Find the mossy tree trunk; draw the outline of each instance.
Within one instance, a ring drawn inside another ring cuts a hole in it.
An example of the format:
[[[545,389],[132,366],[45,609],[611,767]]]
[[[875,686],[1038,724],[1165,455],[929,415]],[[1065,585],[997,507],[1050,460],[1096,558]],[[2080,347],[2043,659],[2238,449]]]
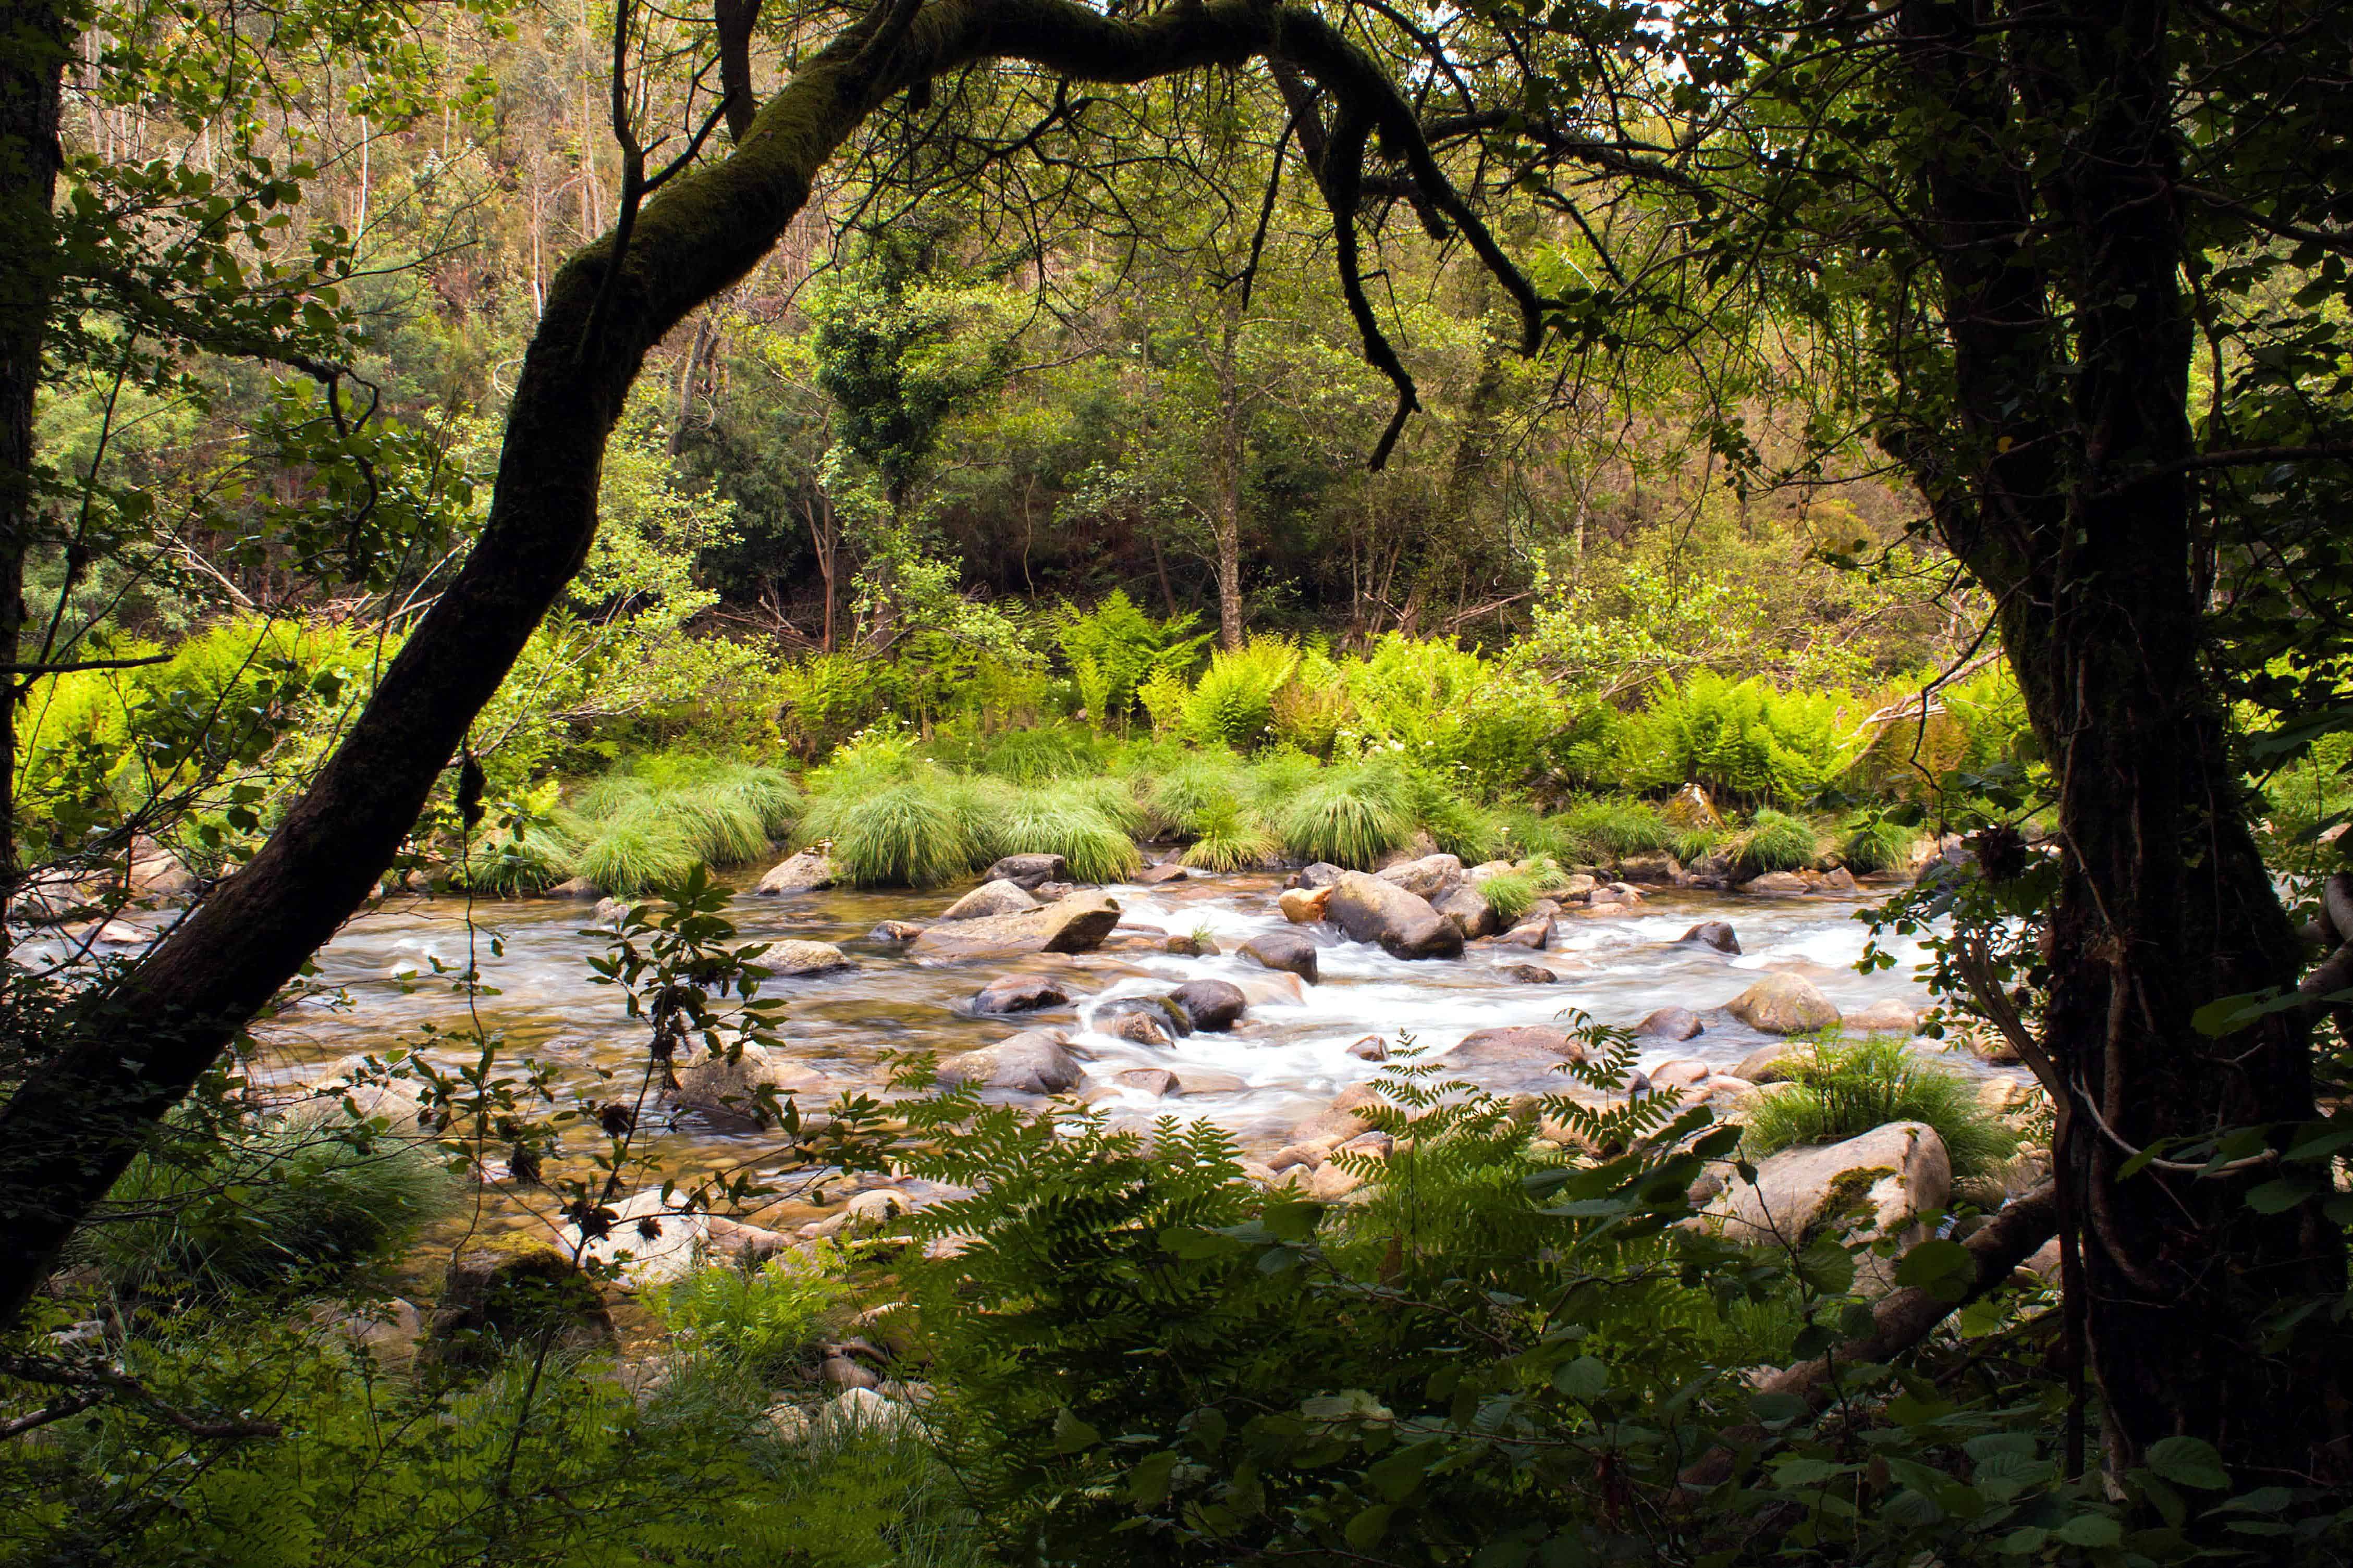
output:
[[[255,858],[185,919],[119,987],[90,998],[69,1035],[29,1073],[0,1116],[0,1323],[13,1320],[48,1273],[64,1242],[128,1163],[143,1136],[373,890],[472,721],[586,555],[594,536],[603,449],[645,355],[674,325],[756,265],[806,203],[818,171],[862,121],[892,97],[945,72],[996,58],[1027,61],[1075,79],[1130,83],[1268,57],[1290,61],[1370,126],[1521,301],[1534,337],[1535,295],[1439,171],[1409,104],[1381,66],[1313,11],[1245,0],[1177,5],[1130,22],[1063,0],[890,0],[805,63],[762,109],[724,159],[679,175],[638,214],[625,250],[610,234],[575,255],[554,278],[512,401],[489,519],[462,571],[413,632],[343,743]],[[1367,355],[1394,357],[1367,316]],[[1351,271],[1341,281],[1355,298],[1362,288]]]

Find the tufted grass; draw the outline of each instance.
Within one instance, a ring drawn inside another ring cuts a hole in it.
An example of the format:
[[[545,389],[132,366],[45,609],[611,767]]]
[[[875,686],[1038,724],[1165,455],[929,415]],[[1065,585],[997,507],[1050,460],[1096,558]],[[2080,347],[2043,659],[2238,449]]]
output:
[[[1744,878],[1772,871],[1795,870],[1811,864],[1820,851],[1815,829],[1803,820],[1770,808],[1759,809],[1748,827],[1727,842],[1737,874]]]
[[[575,872],[608,893],[627,897],[685,879],[703,861],[696,845],[661,813],[658,803],[649,799],[631,810],[593,825],[594,834],[583,846],[575,861]]]
[[[1921,835],[1917,828],[1874,817],[1860,825],[1844,841],[1841,851],[1847,867],[1860,874],[1880,871],[1905,865]]]
[[[970,828],[971,804],[947,784],[948,775],[928,771],[909,775],[870,793],[827,794],[818,797],[801,826],[804,838],[831,840],[833,860],[849,880],[858,886],[935,887],[972,869],[978,849]]]
[[[1278,807],[1272,823],[1289,854],[1358,869],[1368,869],[1380,857],[1407,844],[1414,828],[1394,776],[1369,767],[1332,768],[1308,784]]]
[[[513,828],[495,827],[479,834],[449,872],[452,886],[501,897],[515,897],[540,893],[576,874],[581,845],[562,828],[551,822]]]
[[[1021,792],[1002,806],[991,833],[992,845],[1000,853],[1053,853],[1064,856],[1075,881],[1106,883],[1129,880],[1141,870],[1142,858],[1132,837],[1096,804],[1097,792],[1067,784]]]
[[[1911,1121],[1932,1126],[1945,1144],[1957,1183],[1986,1177],[2018,1152],[2019,1138],[2007,1125],[1980,1107],[1973,1084],[1957,1074],[1916,1059],[1897,1038],[1866,1037],[1858,1040],[1820,1042],[1782,1064],[1789,1082],[1770,1089],[1749,1109],[1741,1147],[1751,1159],[1789,1148],[1839,1142],[1890,1122]]]
[[[1219,808],[1199,818],[1194,840],[1183,855],[1183,863],[1189,868],[1216,872],[1233,872],[1251,868],[1282,854],[1282,841],[1255,812],[1238,804]]]
[[[1474,885],[1492,910],[1507,922],[1515,922],[1542,897],[1537,878],[1530,872],[1515,870],[1495,874]]]
[[[1669,828],[1656,808],[1642,801],[1606,798],[1585,801],[1571,808],[1561,820],[1561,828],[1573,846],[1589,859],[1605,863],[1626,855],[1653,852],[1669,847]]]

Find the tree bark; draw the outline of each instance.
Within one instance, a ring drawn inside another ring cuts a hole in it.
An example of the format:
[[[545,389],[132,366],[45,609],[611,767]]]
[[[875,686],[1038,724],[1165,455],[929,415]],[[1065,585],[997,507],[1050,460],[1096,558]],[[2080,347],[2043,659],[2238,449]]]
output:
[[[1430,157],[1410,108],[1379,64],[1313,11],[1240,0],[1175,6],[1130,22],[1063,0],[892,0],[817,53],[762,110],[729,157],[675,178],[638,216],[625,253],[609,235],[574,256],[554,277],[511,405],[489,520],[464,568],[415,629],[341,746],[253,860],[178,924],[116,990],[89,998],[68,1037],[31,1071],[0,1115],[0,1325],[16,1320],[74,1228],[113,1184],[147,1132],[365,898],[414,823],[443,766],[591,545],[604,447],[647,352],[690,312],[755,266],[807,201],[816,173],[866,117],[896,93],[972,62],[1018,58],[1078,79],[1128,83],[1271,55],[1288,59],[1378,127],[1385,145],[1461,216],[1468,213]],[[1483,228],[1464,227],[1491,266],[1510,268]],[[1533,303],[1535,294],[1514,270],[1507,281]]]
[[[1916,472],[1945,541],[1997,597],[2001,639],[2057,779],[2065,870],[2052,918],[2046,1047],[2070,1082],[2077,1126],[2057,1172],[2083,1228],[2086,1327],[2113,1468],[2130,1468],[2161,1437],[2188,1434],[2215,1444],[2251,1486],[2342,1470],[2345,1332],[2316,1312],[2281,1346],[2267,1342],[2279,1311],[2344,1289],[2344,1244],[2315,1199],[2264,1215],[2245,1201],[2268,1167],[2205,1179],[2154,1168],[2121,1178],[2126,1160],[2155,1141],[2314,1117],[2306,1020],[2286,1012],[2221,1040],[2200,1036],[2189,1017],[2206,1001],[2295,982],[2302,954],[2248,827],[2244,794],[2221,706],[2200,664],[2201,606],[2195,589],[2187,395],[2192,326],[2179,281],[2185,247],[2173,201],[2172,67],[2161,0],[2112,0],[2069,12],[2063,28],[2010,45],[2052,55],[2004,72],[1994,5],[1905,0],[1899,34],[1924,95],[1958,116],[1926,168],[1959,446],[1927,426],[1893,442]],[[2030,169],[2014,111],[2049,120],[2063,106],[2084,121],[2054,167]],[[2082,104],[2016,103],[2010,82],[2089,84]],[[2073,320],[2053,317],[2057,298],[2073,300]]]
[[[1238,366],[1238,346],[1244,316],[1240,289],[1229,285],[1221,301],[1221,329],[1215,369],[1218,396],[1212,525],[1219,614],[1219,645],[1232,651],[1243,647],[1244,632],[1240,554],[1242,500],[1247,468]]]

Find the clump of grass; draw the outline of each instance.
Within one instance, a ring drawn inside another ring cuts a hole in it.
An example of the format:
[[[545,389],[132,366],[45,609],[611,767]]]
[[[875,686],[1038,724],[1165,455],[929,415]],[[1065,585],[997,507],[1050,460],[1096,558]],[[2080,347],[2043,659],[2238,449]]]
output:
[[[699,859],[710,865],[734,864],[756,858],[769,848],[769,835],[759,810],[736,791],[722,786],[705,786],[659,795],[647,809],[660,815],[694,850]]]
[[[977,847],[968,827],[969,805],[965,811],[942,777],[917,773],[868,794],[829,794],[820,796],[802,826],[805,838],[831,840],[834,863],[857,886],[935,887],[972,868]]]
[[[1757,811],[1749,827],[1729,843],[1737,874],[1747,878],[1766,872],[1793,870],[1810,865],[1820,850],[1814,828],[1801,819],[1768,807]]]
[[[743,767],[731,770],[718,784],[757,814],[763,827],[770,838],[783,838],[795,828],[807,808],[802,793],[790,776],[777,770],[759,767]]]
[[[1851,869],[1867,874],[1905,865],[1920,836],[1919,829],[1875,816],[1858,826],[1846,839],[1841,847],[1842,858]]]
[[[283,1287],[322,1289],[396,1251],[456,1202],[457,1186],[431,1145],[373,1135],[334,1115],[290,1117],[213,1136],[188,1135],[135,1158],[75,1247],[119,1287],[168,1292],[216,1293]]]
[[[1724,840],[1725,836],[1720,828],[1693,827],[1676,832],[1670,845],[1671,851],[1678,860],[1687,864],[1703,859],[1714,852]]]
[[[1560,858],[1573,853],[1573,846],[1561,823],[1526,806],[1506,806],[1496,815],[1504,835],[1504,847],[1508,852],[1525,858]]]
[[[1238,812],[1242,804],[1245,784],[1241,770],[1229,760],[1213,756],[1190,757],[1152,778],[1145,795],[1149,825],[1187,838],[1199,835],[1205,825],[1220,815]]]
[[[696,847],[650,799],[635,809],[592,825],[593,836],[584,844],[575,862],[575,872],[610,894],[628,896],[685,879],[703,861]]]
[[[1102,767],[1103,748],[1100,740],[1088,732],[1063,727],[1008,731],[991,739],[973,764],[977,771],[1026,786],[1096,773]]]
[[[596,824],[611,820],[645,803],[654,792],[645,779],[617,770],[589,783],[579,791],[573,807],[583,820]]]
[[[1183,863],[1189,868],[1218,872],[1231,872],[1250,868],[1280,855],[1282,843],[1255,813],[1237,804],[1212,808],[1198,817],[1194,840],[1183,855]]]
[[[1130,782],[1113,775],[1102,775],[1068,780],[1060,786],[1061,794],[1093,809],[1123,832],[1132,837],[1145,827],[1149,816],[1144,803],[1139,800]]]
[[[1141,855],[1128,833],[1095,805],[1089,791],[1064,786],[1023,792],[1007,804],[994,826],[992,847],[1001,853],[1049,853],[1063,855],[1074,880],[1104,884],[1130,879],[1141,869]]]
[[[1899,1040],[1868,1037],[1848,1042],[1824,1042],[1783,1062],[1788,1082],[1766,1092],[1749,1110],[1742,1144],[1746,1153],[1757,1159],[1787,1148],[1839,1142],[1893,1121],[1920,1121],[1933,1128],[1946,1145],[1956,1182],[1985,1178],[2018,1152],[2018,1136],[1980,1106],[1971,1084],[1958,1075],[1916,1059]]]
[[[1507,922],[1516,922],[1541,897],[1537,877],[1528,872],[1514,870],[1493,875],[1475,884],[1476,889],[1494,913]]]
[[[1408,844],[1413,824],[1399,798],[1395,777],[1367,767],[1333,768],[1303,787],[1279,808],[1273,823],[1288,851],[1298,857],[1357,868],[1369,868],[1380,857]]]
[[[1668,826],[1656,809],[1644,802],[1623,799],[1598,799],[1581,803],[1566,814],[1561,825],[1566,836],[1588,857],[1598,861],[1613,860],[1628,855],[1653,852],[1668,847],[1670,837]]]
[[[486,829],[469,845],[461,860],[452,867],[449,879],[454,886],[500,897],[523,896],[541,892],[575,875],[580,844],[553,822]]]
[[[1418,826],[1430,833],[1441,852],[1453,854],[1469,865],[1492,858],[1504,845],[1505,834],[1494,815],[1474,805],[1425,773],[1409,775],[1404,786],[1407,807]]]

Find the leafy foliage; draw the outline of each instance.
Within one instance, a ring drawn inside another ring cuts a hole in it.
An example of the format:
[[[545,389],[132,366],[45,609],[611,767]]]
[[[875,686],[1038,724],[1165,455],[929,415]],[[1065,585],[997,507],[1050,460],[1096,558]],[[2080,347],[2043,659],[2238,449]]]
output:
[[[1922,1062],[1898,1039],[1867,1037],[1852,1042],[1818,1043],[1810,1051],[1793,1056],[1783,1066],[1790,1082],[1769,1088],[1750,1110],[1742,1147],[1756,1158],[1796,1145],[1836,1142],[1893,1121],[1915,1121],[1932,1127],[1945,1144],[1957,1182],[1987,1175],[2018,1152],[2018,1135],[1980,1106],[1972,1085],[1959,1075]]]

